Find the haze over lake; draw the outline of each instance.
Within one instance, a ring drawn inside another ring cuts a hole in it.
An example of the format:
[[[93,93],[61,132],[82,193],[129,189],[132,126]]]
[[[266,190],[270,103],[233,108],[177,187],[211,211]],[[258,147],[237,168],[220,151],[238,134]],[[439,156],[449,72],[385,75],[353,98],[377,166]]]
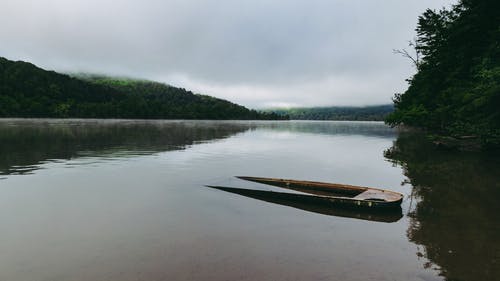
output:
[[[41,280],[337,280],[494,280],[500,276],[498,262],[499,208],[495,201],[499,194],[499,175],[492,172],[498,165],[498,158],[471,154],[459,157],[450,152],[429,152],[420,138],[396,131],[379,122],[327,122],[187,121],[3,119],[0,123],[0,220],[2,228],[0,243],[0,280],[20,281]],[[327,215],[249,198],[204,187],[210,184],[276,191],[273,187],[235,179],[238,175],[302,179],[378,187],[404,193],[401,214],[388,220],[356,213]],[[461,187],[472,184],[476,186],[474,194]]]

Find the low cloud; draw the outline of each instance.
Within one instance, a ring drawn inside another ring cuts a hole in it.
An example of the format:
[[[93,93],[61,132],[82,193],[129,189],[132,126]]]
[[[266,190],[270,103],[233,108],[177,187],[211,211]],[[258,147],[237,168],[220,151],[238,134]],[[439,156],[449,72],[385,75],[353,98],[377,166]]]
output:
[[[390,103],[393,93],[387,91],[387,84],[392,83],[393,76],[381,75],[366,76],[361,84],[357,77],[337,75],[328,77],[318,80],[292,82],[285,84],[231,84],[208,82],[202,82],[190,79],[189,76],[179,74],[170,76],[166,78],[159,78],[156,80],[173,82],[174,85],[185,87],[199,93],[207,94],[232,101],[240,104],[244,104],[253,108],[288,107],[336,106],[361,106]],[[403,80],[396,89],[403,90],[406,85]]]

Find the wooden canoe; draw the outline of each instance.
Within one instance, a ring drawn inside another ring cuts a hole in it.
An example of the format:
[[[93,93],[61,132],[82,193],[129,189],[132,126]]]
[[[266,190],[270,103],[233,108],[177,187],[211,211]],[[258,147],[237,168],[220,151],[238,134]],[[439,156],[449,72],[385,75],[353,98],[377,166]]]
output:
[[[347,208],[333,204],[326,198],[309,195],[292,193],[279,192],[229,187],[219,186],[206,186],[208,187],[243,196],[271,203],[295,208],[324,215],[333,216],[388,223],[395,222],[401,219],[403,215],[401,208],[395,208],[375,209],[379,211],[365,208]]]
[[[329,202],[329,204],[334,205],[357,208],[382,209],[395,208],[399,208],[403,198],[401,193],[376,188],[356,186],[343,184],[317,182],[313,181],[305,181],[286,179],[280,179],[256,177],[238,176],[241,179],[254,182],[271,185],[286,189],[305,193],[297,198],[308,199],[303,196],[310,196],[310,199],[314,199],[318,201]]]

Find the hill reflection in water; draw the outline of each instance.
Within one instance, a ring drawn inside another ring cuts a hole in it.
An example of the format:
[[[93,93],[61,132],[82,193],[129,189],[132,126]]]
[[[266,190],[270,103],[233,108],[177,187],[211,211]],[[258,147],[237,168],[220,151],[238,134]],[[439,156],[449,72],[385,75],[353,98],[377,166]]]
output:
[[[83,157],[95,157],[101,160],[152,154],[164,151],[181,150],[188,146],[198,143],[223,139],[246,131],[255,129],[312,134],[335,135],[357,135],[386,138],[394,137],[395,132],[379,122],[316,122],[313,127],[310,122],[282,122],[248,121],[152,120],[55,119],[1,119],[0,124],[0,175],[19,174],[28,174],[40,168],[40,164]]]
[[[26,174],[40,168],[39,164],[54,161],[67,160],[78,157],[94,157],[102,159],[109,159],[152,154],[158,152],[174,150],[181,150],[188,146],[198,143],[222,139],[251,129],[253,125],[245,123],[235,123],[192,121],[154,121],[106,120],[41,120],[3,120],[0,124],[0,175],[17,174]]]

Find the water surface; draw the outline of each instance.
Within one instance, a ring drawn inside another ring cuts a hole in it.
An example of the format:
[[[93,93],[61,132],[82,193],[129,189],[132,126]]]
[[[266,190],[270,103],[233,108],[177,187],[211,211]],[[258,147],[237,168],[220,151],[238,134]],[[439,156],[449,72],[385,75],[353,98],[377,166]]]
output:
[[[401,134],[377,122],[294,122],[197,121],[61,120],[26,120],[4,119],[0,124],[0,280],[23,281],[40,280],[307,280],[494,280],[499,276],[499,210],[496,203],[500,191],[497,157],[474,154],[460,155],[450,152],[437,152],[424,145],[424,140],[412,135]],[[302,179],[379,187],[403,193],[402,216],[387,222],[354,215],[325,214],[254,199],[204,187],[205,184],[272,190],[276,188],[235,179],[234,175],[243,175]]]

